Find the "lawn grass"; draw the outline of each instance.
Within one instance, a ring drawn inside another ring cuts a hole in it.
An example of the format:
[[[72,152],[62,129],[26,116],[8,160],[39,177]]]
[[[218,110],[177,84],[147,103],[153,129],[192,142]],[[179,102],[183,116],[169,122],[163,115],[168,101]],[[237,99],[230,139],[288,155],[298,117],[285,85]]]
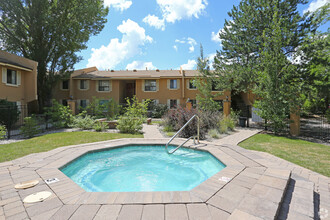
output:
[[[124,138],[143,138],[142,134],[133,135],[131,134],[109,133],[104,133],[81,131],[79,132],[66,132],[49,134],[33,138],[19,142],[12,143],[8,144],[0,145],[0,162],[9,161],[29,154],[48,151],[59,147],[79,144],[95,142],[115,139]]]
[[[279,137],[274,135],[264,134],[258,134],[238,144],[242,147],[251,150],[266,152],[291,162],[324,175],[330,177],[330,146],[314,143],[302,140],[286,138],[287,137]]]

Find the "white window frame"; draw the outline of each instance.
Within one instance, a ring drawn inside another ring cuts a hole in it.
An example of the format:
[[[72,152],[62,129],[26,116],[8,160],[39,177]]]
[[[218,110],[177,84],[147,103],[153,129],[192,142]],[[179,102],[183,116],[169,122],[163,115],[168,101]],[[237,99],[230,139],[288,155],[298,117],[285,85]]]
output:
[[[177,108],[180,104],[180,100],[178,99],[168,99],[167,102],[168,108],[171,109],[177,109]],[[171,107],[171,101],[175,101],[174,100],[176,101],[176,107]]]
[[[151,79],[146,79],[148,80],[144,80],[144,86],[143,84],[144,88],[144,91],[147,92],[157,92],[158,89],[156,88],[158,87],[157,84],[157,80]],[[146,90],[147,86],[147,82],[154,82],[155,84],[156,85],[151,87],[150,85],[149,87],[153,88],[154,86],[155,90]]]
[[[2,70],[2,82],[8,86],[12,86],[17,87],[20,85],[21,85],[21,71],[14,70],[12,69],[8,69],[3,67]],[[16,82],[14,83],[8,83],[8,71],[12,71],[15,72],[15,76]]]
[[[97,83],[96,87],[96,91],[99,92],[107,93],[112,91],[111,81],[109,80],[98,80]],[[100,87],[100,83],[103,82],[108,82],[108,90],[104,90],[104,91],[102,90],[101,92]]]
[[[169,82],[169,89],[173,89],[174,90],[178,89],[178,80],[176,79],[170,79]],[[176,82],[172,84],[176,86],[172,88],[171,85],[172,85],[171,82]]]
[[[88,90],[89,88],[89,81],[86,79],[81,79],[80,81],[79,79],[79,82],[78,86],[79,90]],[[86,88],[81,88],[82,82],[83,81],[87,82],[86,83]]]
[[[192,84],[194,83],[191,81],[195,81],[195,79],[188,79],[187,82],[187,88],[190,90],[197,90],[197,89],[196,85],[195,87],[190,87],[191,83]]]

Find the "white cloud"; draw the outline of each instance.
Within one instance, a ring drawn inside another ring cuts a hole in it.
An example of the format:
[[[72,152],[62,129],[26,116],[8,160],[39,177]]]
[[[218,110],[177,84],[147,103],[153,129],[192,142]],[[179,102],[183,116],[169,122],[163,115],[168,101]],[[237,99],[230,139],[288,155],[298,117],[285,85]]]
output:
[[[154,15],[154,19],[165,21],[169,23],[174,23],[177,21],[184,19],[189,19],[193,17],[198,18],[202,14],[203,14],[208,4],[207,0],[157,0],[157,3],[159,7],[162,14],[162,19]],[[149,16],[151,15],[148,15],[145,19]]]
[[[121,12],[127,9],[132,5],[132,1],[124,0],[104,0],[104,5],[106,6],[115,8],[116,10],[120,10]]]
[[[116,65],[117,65],[124,60],[132,57],[137,54],[141,52],[140,46],[144,45],[152,42],[152,38],[145,34],[145,29],[141,27],[135,22],[129,19],[127,21],[123,21],[117,28],[123,35],[121,41],[117,38],[113,38],[107,46],[102,45],[99,49],[92,48],[92,52],[91,57],[88,61],[87,66],[96,66],[100,69],[114,69]]]
[[[303,11],[305,13],[309,11],[309,12],[313,12],[317,10],[319,8],[330,2],[329,0],[317,0],[315,1],[314,1],[310,3],[308,8]]]
[[[176,45],[174,45],[173,47],[177,52],[178,50],[178,49]]]
[[[194,52],[195,48],[194,46],[197,45],[196,41],[192,38],[188,37],[187,39],[187,43],[190,45],[189,50],[190,53]]]
[[[165,29],[165,24],[164,19],[160,19],[156,16],[154,15],[150,15],[150,14],[144,18],[143,21],[144,22],[157,29],[161,29],[163,32]]]
[[[221,39],[219,38],[219,34],[222,30],[221,28],[217,33],[213,32],[211,34],[211,40],[215,42],[220,44],[221,43]]]
[[[195,48],[195,47],[197,44],[197,42],[195,41],[196,40],[190,37],[187,38],[183,38],[182,40],[177,39],[176,38],[175,43],[186,44],[188,44],[190,46],[189,49],[189,53],[190,53],[194,52]],[[176,51],[178,49],[176,45],[175,44],[176,49],[175,47]]]
[[[182,69],[185,70],[191,70],[196,69],[196,66],[197,64],[195,60],[187,60],[189,61],[185,64],[181,65]],[[181,67],[177,68],[177,69],[181,69],[179,68]]]
[[[135,70],[133,69],[140,70],[145,70],[147,68],[149,70],[153,70],[157,69],[152,63],[152,62],[135,61],[133,61],[133,62],[127,65],[126,68],[126,69],[131,70]]]
[[[176,43],[180,43],[184,44],[186,42],[183,40],[176,39],[175,41]]]

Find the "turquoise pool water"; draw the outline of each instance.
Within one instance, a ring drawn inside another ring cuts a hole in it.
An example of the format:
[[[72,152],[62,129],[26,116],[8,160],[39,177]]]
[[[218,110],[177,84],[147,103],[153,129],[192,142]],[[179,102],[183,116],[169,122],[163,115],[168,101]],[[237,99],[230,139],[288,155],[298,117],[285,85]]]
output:
[[[190,190],[218,172],[226,166],[209,153],[185,148],[181,148],[173,154],[166,154],[164,146],[133,146],[128,146],[90,153],[84,155],[60,169],[66,175],[88,192],[129,192],[152,191],[186,191]],[[170,150],[175,147],[169,146]]]

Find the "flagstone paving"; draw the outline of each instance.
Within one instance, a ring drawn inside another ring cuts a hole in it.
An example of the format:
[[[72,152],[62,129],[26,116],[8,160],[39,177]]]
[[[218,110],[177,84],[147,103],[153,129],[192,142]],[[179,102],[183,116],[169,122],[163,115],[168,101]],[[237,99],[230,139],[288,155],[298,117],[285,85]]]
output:
[[[330,179],[324,176],[266,153],[250,151],[233,144],[204,142],[196,146],[189,141],[186,146],[208,151],[227,165],[227,167],[190,191],[170,192],[148,192],[116,193],[86,192],[57,169],[82,154],[95,149],[103,149],[130,144],[165,144],[169,139],[120,139],[117,140],[63,147],[47,152],[33,154],[8,162],[0,163],[0,220],[6,219],[140,219],[164,220],[205,219],[329,219],[330,203]],[[39,191],[49,191],[54,194],[43,202],[28,204],[22,202],[26,196]],[[22,190],[13,189],[16,183],[36,179],[41,182],[33,188]],[[61,181],[47,185],[44,180],[57,177]],[[175,139],[174,145],[182,143],[183,139]],[[249,135],[235,135],[235,144],[238,137],[245,137]]]

